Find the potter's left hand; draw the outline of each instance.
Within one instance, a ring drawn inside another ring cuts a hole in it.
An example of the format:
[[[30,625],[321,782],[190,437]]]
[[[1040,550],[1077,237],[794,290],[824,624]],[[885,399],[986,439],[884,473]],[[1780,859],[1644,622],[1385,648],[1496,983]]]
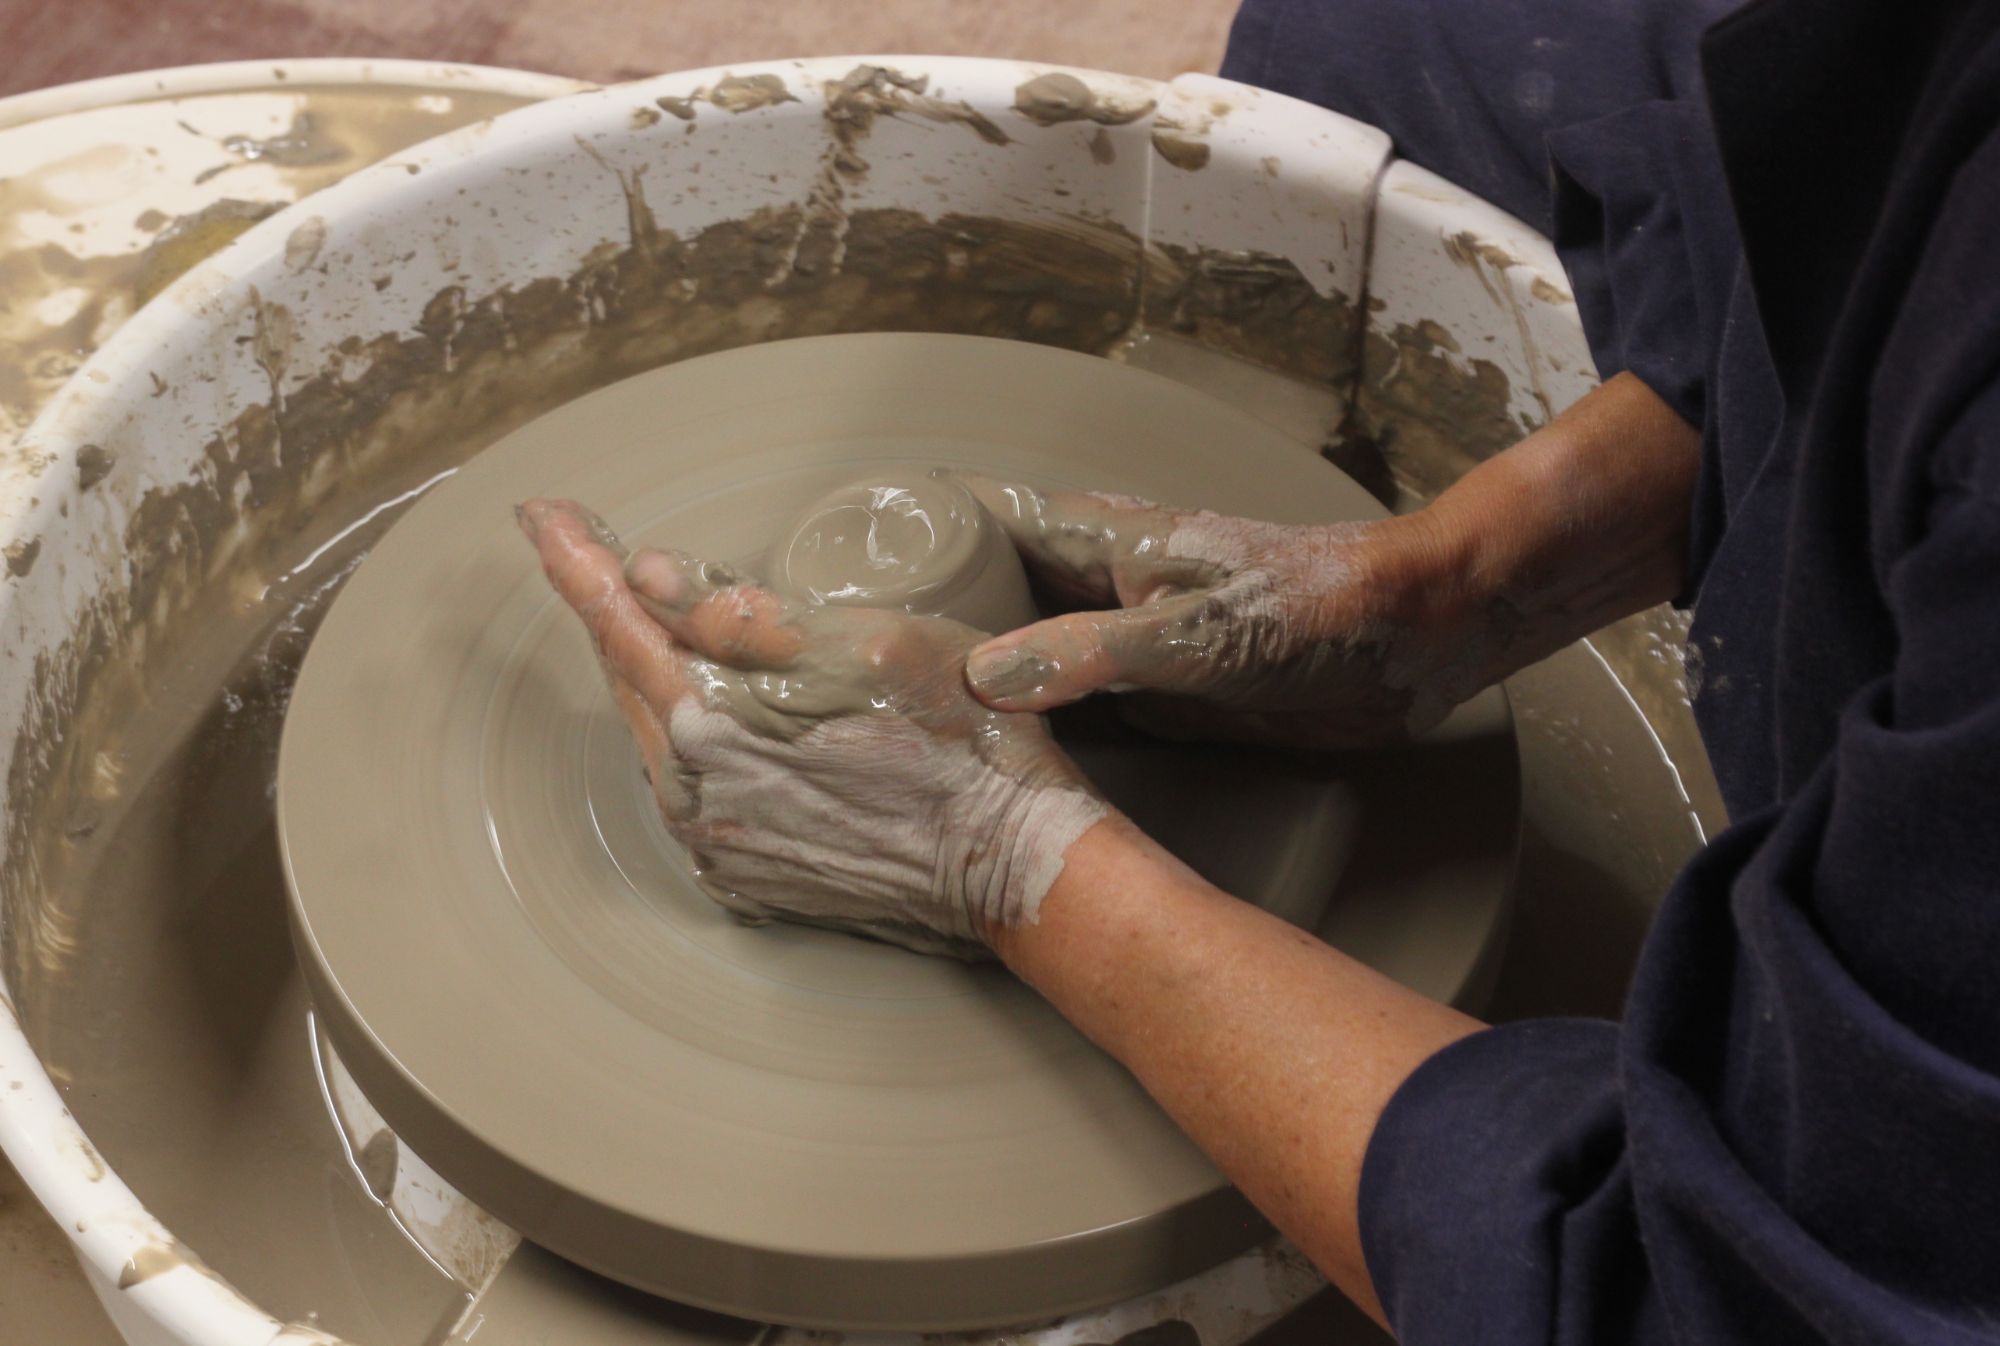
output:
[[[617,540],[595,516],[571,502],[533,501],[519,512],[549,579],[590,630],[617,702],[637,740],[669,831],[687,847],[710,896],[748,919],[786,918],[871,935],[926,952],[982,956],[989,932],[1032,921],[1071,844],[1108,812],[1035,715],[994,711],[972,698],[961,677],[965,655],[981,636],[958,622],[872,610],[798,605],[710,564],[650,549],[625,558]]]
[[[1315,747],[1349,747],[1392,741],[1429,727],[1480,686],[1480,664],[1454,655],[1479,648],[1478,623],[1449,616],[1422,619],[1423,531],[1407,522],[1283,525],[1163,506],[1123,496],[1042,491],[1027,485],[962,474],[961,480],[1001,523],[1045,593],[1075,610],[993,638],[973,651],[966,673],[976,695],[993,708],[1041,712],[1105,689],[1141,694],[1125,700],[1126,713],[1145,727],[1172,735]]]
[[[1306,747],[1367,746],[1423,731],[1480,690],[1615,620],[1672,597],[1684,581],[1688,522],[1700,447],[1700,434],[1630,372],[1615,376],[1510,450],[1484,461],[1420,511],[1372,522],[1291,526],[1162,507],[1126,497],[1056,493],[973,477],[961,478],[1001,521],[1044,588],[1079,610],[999,636],[973,651],[966,673],[983,702],[998,709],[1043,711],[1100,690],[1141,691],[1126,703],[1146,727],[1181,736],[1220,737]]]

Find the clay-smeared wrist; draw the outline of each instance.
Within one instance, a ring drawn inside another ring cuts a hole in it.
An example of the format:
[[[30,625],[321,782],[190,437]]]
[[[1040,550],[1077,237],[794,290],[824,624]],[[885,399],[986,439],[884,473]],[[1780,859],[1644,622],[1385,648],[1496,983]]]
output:
[[[977,806],[970,811],[989,815],[955,820],[953,843],[971,931],[997,953],[999,942],[1039,921],[1043,903],[1064,872],[1069,855],[1080,839],[1115,812],[1079,775],[1074,780],[1014,786],[997,811]]]

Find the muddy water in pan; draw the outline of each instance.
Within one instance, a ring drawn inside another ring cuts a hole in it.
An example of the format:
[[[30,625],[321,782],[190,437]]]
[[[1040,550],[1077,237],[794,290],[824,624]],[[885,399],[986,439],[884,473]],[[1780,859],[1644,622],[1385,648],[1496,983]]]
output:
[[[154,686],[98,759],[106,800],[72,817],[63,882],[90,892],[77,929],[82,948],[61,991],[28,1018],[39,1046],[80,1122],[149,1207],[211,1266],[276,1315],[369,1343],[420,1343],[449,1328],[468,1297],[399,1230],[353,1168],[323,1099],[311,1049],[308,1007],[291,952],[271,801],[280,725],[293,673],[350,553],[331,557],[249,613],[217,615],[188,636],[185,658]]]

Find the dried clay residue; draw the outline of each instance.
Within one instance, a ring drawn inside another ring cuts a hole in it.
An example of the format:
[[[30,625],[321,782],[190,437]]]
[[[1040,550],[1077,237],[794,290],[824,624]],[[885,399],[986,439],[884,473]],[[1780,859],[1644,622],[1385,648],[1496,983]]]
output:
[[[1182,104],[1170,112],[1164,111],[1153,120],[1150,143],[1160,158],[1177,169],[1190,172],[1199,171],[1207,166],[1212,156],[1208,135],[1215,121],[1228,114],[1231,105],[1218,100],[1211,103],[1205,111]]]
[[[134,228],[154,236],[142,247],[83,256],[53,242],[29,242],[8,229],[10,219],[31,211],[71,221],[71,229],[124,205],[86,205],[45,189],[46,181],[80,170],[90,172],[96,150],[47,163],[35,171],[0,180],[0,449],[7,448],[89,354],[141,306],[194,264],[292,200],[418,140],[522,104],[523,98],[468,89],[454,91],[442,106],[435,91],[378,86],[362,90],[308,86],[296,90],[297,112],[288,128],[274,136],[214,135],[188,124],[167,134],[190,134],[220,146],[233,157],[203,177],[251,162],[277,169],[283,185],[273,191],[267,181],[245,182],[240,190],[284,199],[245,199],[227,194],[176,218],[150,207],[133,218]],[[228,188],[233,178],[215,184],[217,194]]]
[[[786,86],[781,77],[767,72],[747,76],[727,75],[712,86],[701,86],[688,95],[665,95],[654,100],[658,109],[684,122],[695,120],[698,103],[706,103],[729,113],[739,114],[783,103],[800,101]],[[655,115],[646,125],[659,120]]]
[[[1077,121],[1090,121],[1102,126],[1124,125],[1147,115],[1157,106],[1155,100],[1149,99],[1127,102],[1104,96],[1078,76],[1065,72],[1051,72],[1023,82],[1015,90],[1014,108],[1019,114],[1041,125],[1048,126]]]
[[[142,1247],[127,1260],[118,1276],[117,1287],[121,1290],[129,1290],[176,1269],[186,1268],[205,1276],[213,1277],[213,1273],[193,1251],[177,1240],[167,1238],[152,1242]]]
[[[1207,346],[1311,383],[1344,388],[1354,377],[1361,315],[1351,297],[1336,289],[1322,294],[1291,260],[1265,254],[1158,244],[1147,249],[1144,282],[1144,325],[1190,337]]]
[[[1428,319],[1387,329],[1372,325],[1364,340],[1361,375],[1349,430],[1373,450],[1395,482],[1390,502],[1399,506],[1431,499],[1471,467],[1512,445],[1534,426],[1511,413],[1512,390],[1505,372],[1491,360],[1459,358],[1459,343],[1444,326]],[[1373,476],[1351,443],[1341,463],[1362,476]],[[1384,494],[1378,481],[1369,481],[1370,488]]]
[[[1162,119],[1154,128],[1151,138],[1152,147],[1163,160],[1177,168],[1186,171],[1195,171],[1206,167],[1211,157],[1211,147],[1207,141],[1187,134],[1181,128]]]
[[[1521,260],[1502,247],[1469,231],[1461,231],[1446,238],[1443,245],[1446,254],[1455,264],[1470,269],[1490,298],[1511,316],[1520,343],[1529,383],[1529,391],[1539,409],[1539,418],[1534,424],[1544,424],[1555,416],[1554,406],[1541,378],[1542,359],[1531,322],[1518,297],[1508,270],[1523,264]],[[1546,287],[1546,283],[1536,276],[1536,283]]]
[[[280,208],[280,204],[224,199],[163,226],[142,250],[125,253],[80,257],[51,242],[0,252],[0,445],[17,435],[100,343],[144,304],[194,264]],[[51,302],[65,294],[77,295],[77,302],[64,308]]]
[[[861,64],[841,78],[823,83],[823,115],[830,139],[808,198],[797,245],[784,260],[785,270],[815,263],[815,250],[805,246],[809,232],[827,239],[826,259],[837,268],[845,262],[849,189],[867,175],[870,165],[863,149],[879,118],[909,114],[937,123],[963,125],[989,146],[1006,146],[1013,142],[993,121],[966,103],[930,95],[928,76],[911,75],[883,66]]]

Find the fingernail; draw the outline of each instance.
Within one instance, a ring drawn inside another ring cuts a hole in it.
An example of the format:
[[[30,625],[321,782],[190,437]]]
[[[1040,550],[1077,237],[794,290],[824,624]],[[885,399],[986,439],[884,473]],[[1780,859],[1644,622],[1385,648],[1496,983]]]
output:
[[[520,503],[515,506],[516,523],[530,540],[536,540],[547,503],[537,499]]]
[[[625,566],[626,581],[639,595],[663,606],[674,608],[690,607],[694,598],[693,588],[687,581],[682,564],[669,554],[655,549],[644,549],[629,557]]]
[[[1015,697],[1041,688],[1057,670],[1054,663],[1029,649],[1019,646],[977,648],[968,658],[966,668],[968,680],[976,691],[993,698]]]

